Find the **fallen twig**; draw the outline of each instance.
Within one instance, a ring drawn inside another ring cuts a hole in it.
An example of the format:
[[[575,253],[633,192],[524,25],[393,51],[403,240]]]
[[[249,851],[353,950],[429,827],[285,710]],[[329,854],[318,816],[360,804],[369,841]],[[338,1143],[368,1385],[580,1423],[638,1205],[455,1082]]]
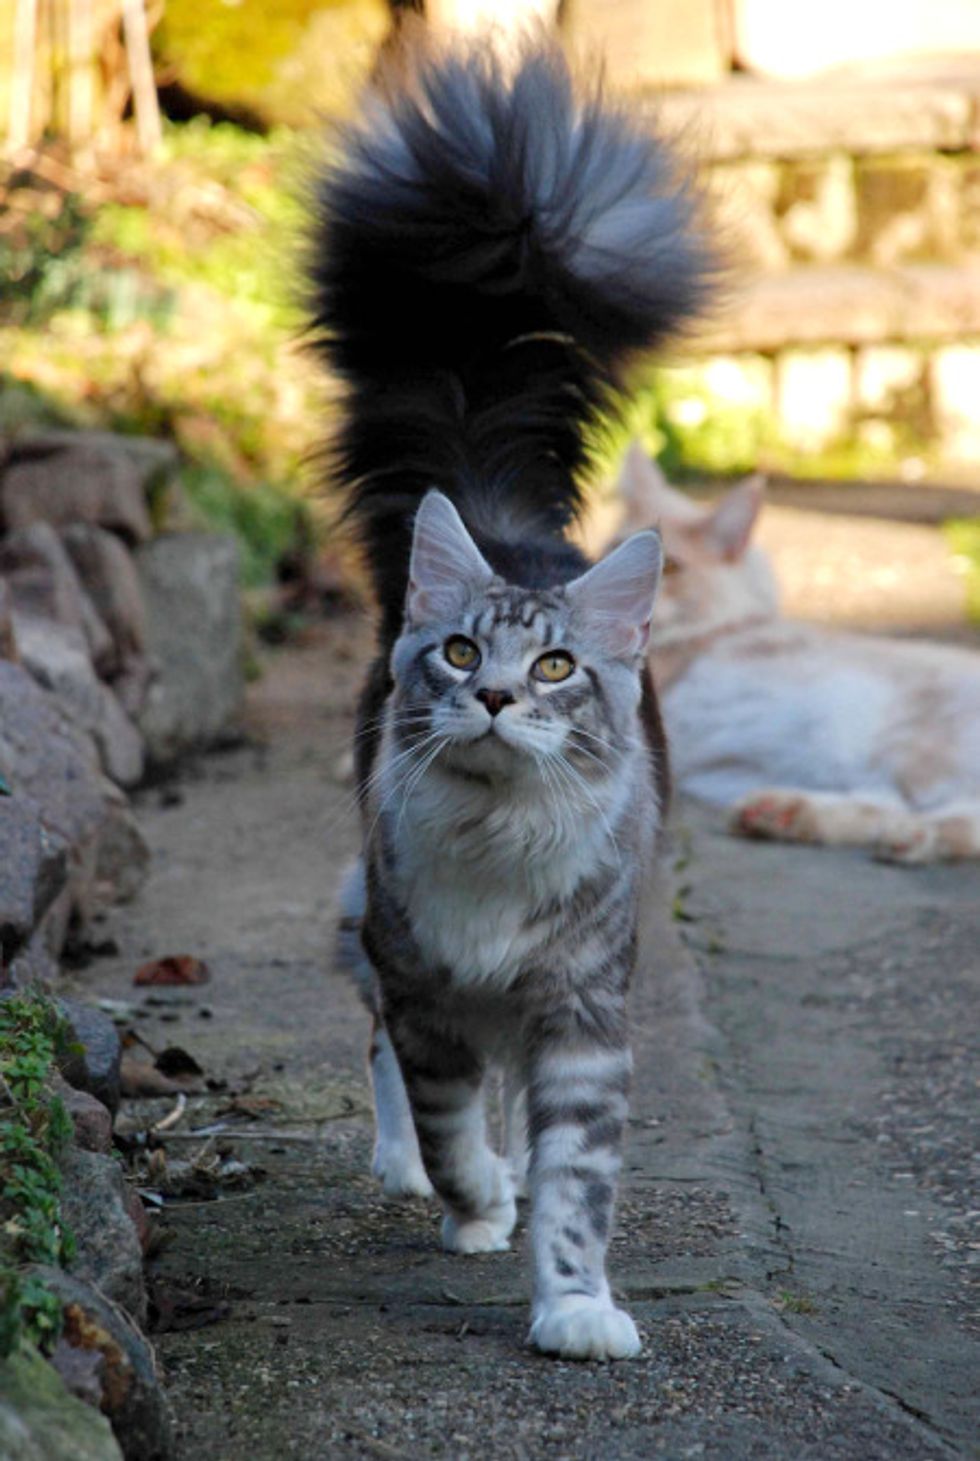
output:
[[[180,1093],[177,1098],[176,1104],[168,1114],[150,1128],[154,1134],[159,1134],[168,1130],[177,1124],[186,1109],[187,1099],[185,1093]]]

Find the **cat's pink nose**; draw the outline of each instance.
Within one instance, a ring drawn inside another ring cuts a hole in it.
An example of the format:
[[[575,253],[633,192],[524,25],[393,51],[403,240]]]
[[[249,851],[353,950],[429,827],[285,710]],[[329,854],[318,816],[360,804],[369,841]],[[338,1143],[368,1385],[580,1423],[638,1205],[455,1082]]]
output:
[[[503,707],[515,703],[515,696],[509,690],[495,690],[482,688],[476,692],[476,698],[485,705],[491,716],[496,716]]]

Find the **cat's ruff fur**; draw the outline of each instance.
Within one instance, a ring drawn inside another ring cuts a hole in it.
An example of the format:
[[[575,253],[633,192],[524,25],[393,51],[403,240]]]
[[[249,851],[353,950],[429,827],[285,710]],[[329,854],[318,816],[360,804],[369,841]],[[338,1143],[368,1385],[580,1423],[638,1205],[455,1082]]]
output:
[[[342,950],[375,1014],[371,1067],[378,1119],[374,1170],[390,1193],[436,1191],[444,1207],[444,1245],[465,1254],[507,1247],[526,1173],[531,1193],[534,1282],[531,1341],[547,1353],[611,1360],[638,1352],[636,1326],[612,1301],[604,1269],[631,1069],[625,1001],[635,956],[637,904],[666,794],[665,747],[644,653],[661,556],[656,536],[640,532],[594,568],[564,536],[577,511],[587,430],[622,360],[680,324],[703,292],[707,258],[691,199],[666,148],[593,94],[578,96],[557,53],[535,50],[506,68],[475,52],[420,57],[411,81],[376,95],[321,183],[312,276],[319,347],[347,387],[347,408],[336,451],[336,475],[364,545],[382,610],[379,651],[362,699],[356,754],[365,850],[343,889]],[[507,1156],[489,1149],[483,1105],[489,1070],[505,1070]]]
[[[731,828],[742,835],[790,841],[866,846],[885,859],[910,863],[980,856],[980,655],[960,648],[828,629],[780,619],[774,580],[766,556],[749,541],[763,496],[754,480],[735,489],[713,508],[702,507],[668,487],[658,469],[634,445],[620,476],[624,532],[657,523],[662,531],[669,571],[655,608],[650,650],[672,748],[675,779],[683,791],[731,810]]]

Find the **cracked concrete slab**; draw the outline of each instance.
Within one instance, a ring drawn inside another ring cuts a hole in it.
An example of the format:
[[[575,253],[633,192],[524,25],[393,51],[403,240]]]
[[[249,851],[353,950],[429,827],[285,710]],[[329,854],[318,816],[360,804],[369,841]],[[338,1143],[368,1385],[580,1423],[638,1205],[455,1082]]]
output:
[[[963,1284],[969,1247],[970,1057],[979,945],[976,869],[893,870],[851,854],[731,842],[708,813],[682,806],[676,815],[673,863],[649,896],[634,1007],[637,1077],[611,1272],[645,1334],[641,1360],[598,1368],[544,1360],[525,1349],[527,1278],[522,1250],[465,1260],[441,1253],[431,1204],[385,1202],[368,1174],[371,1137],[363,1059],[367,1024],[352,990],[329,971],[333,885],[355,842],[349,790],[332,778],[349,729],[364,642],[344,623],[275,658],[251,698],[250,725],[267,743],[202,761],[169,795],[143,794],[140,822],[154,849],[154,875],[137,902],[110,915],[120,954],[84,975],[85,991],[133,1000],[132,973],[144,958],[185,951],[208,959],[212,981],[193,990],[157,991],[137,1022],[151,1044],[184,1044],[211,1074],[281,1101],[277,1111],[220,1141],[266,1169],[262,1183],[208,1202],[173,1202],[162,1215],[167,1241],[154,1263],[155,1280],[225,1304],[209,1327],[158,1336],[185,1453],[223,1461],[376,1457],[583,1458],[699,1457],[926,1458],[968,1454],[979,1426],[968,1383],[978,1367]],[[184,1130],[215,1114],[216,1097],[192,1099]],[[185,1156],[195,1145],[178,1129],[170,1149]],[[130,1118],[165,1110],[145,1102]]]

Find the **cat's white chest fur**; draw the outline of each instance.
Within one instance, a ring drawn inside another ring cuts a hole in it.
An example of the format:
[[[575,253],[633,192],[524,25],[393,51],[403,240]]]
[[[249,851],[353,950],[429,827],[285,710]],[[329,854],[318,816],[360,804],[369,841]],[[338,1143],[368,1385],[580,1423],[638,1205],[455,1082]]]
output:
[[[434,969],[450,969],[455,984],[505,988],[516,978],[531,952],[547,939],[555,902],[571,896],[583,879],[593,875],[609,852],[607,829],[599,822],[532,793],[525,800],[516,795],[494,804],[485,789],[437,772],[418,787],[391,820],[396,885],[422,957]]]

